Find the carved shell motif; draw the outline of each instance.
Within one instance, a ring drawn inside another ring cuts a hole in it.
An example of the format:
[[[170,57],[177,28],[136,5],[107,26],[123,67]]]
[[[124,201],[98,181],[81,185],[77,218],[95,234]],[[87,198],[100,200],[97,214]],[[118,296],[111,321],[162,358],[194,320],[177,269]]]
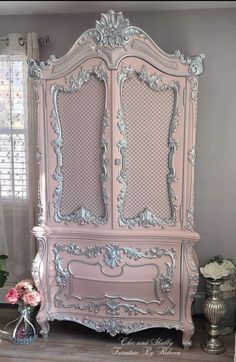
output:
[[[97,32],[96,41],[99,43],[100,47],[102,46],[114,48],[116,46],[124,46],[125,42],[128,40],[125,36],[125,30],[129,25],[129,20],[124,18],[122,12],[115,13],[112,9],[106,14],[101,14],[101,20],[96,22],[96,27]]]
[[[136,34],[144,36],[144,33],[138,27],[130,26],[129,19],[123,17],[122,12],[115,12],[114,10],[110,10],[105,14],[101,13],[101,19],[96,21],[95,29],[96,33],[95,39],[97,43],[99,48],[104,47],[102,46],[112,49],[119,47],[122,47],[126,49],[129,40],[129,36]]]

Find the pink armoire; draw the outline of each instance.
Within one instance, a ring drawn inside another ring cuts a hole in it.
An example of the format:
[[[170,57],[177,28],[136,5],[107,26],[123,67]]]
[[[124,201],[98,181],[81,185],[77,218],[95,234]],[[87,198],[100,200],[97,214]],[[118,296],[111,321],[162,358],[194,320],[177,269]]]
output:
[[[186,350],[190,347],[194,328],[191,312],[192,301],[198,285],[198,261],[194,247],[200,236],[194,230],[194,189],[195,137],[197,117],[198,77],[203,71],[204,54],[187,58],[178,50],[170,55],[161,50],[143,30],[130,24],[122,13],[110,10],[107,14],[102,14],[95,27],[84,32],[62,58],[51,56],[47,62],[29,61],[29,73],[35,80],[35,91],[38,120],[38,140],[37,155],[39,171],[38,204],[38,225],[32,230],[38,241],[38,252],[33,263],[32,274],[38,289],[43,297],[37,318],[43,337],[48,337],[50,320],[67,320],[76,322],[100,332],[106,331],[113,336],[119,333],[127,334],[154,327],[174,328],[183,332],[182,342]]]

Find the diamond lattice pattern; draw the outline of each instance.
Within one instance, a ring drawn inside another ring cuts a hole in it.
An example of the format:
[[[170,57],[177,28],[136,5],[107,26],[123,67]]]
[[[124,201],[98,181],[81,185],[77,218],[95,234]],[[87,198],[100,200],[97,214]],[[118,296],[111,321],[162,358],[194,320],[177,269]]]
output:
[[[168,155],[169,151],[168,144],[168,137],[174,106],[174,91],[170,89],[159,91],[152,90],[146,83],[142,82],[135,76],[125,81],[123,86],[122,99],[127,127],[127,138],[128,142],[127,161],[127,172],[128,176],[127,195],[124,210],[124,217],[131,218],[136,216],[146,208],[153,212],[155,216],[163,219],[167,219],[171,218],[171,208],[169,196],[167,178],[169,170],[168,167]]]
[[[82,86],[83,87],[74,93],[64,92],[59,92],[58,97],[58,104],[59,118],[61,123],[63,144],[62,145],[62,170],[64,178],[63,185],[63,190],[61,202],[61,213],[65,215],[70,213],[81,207],[83,207],[93,212],[97,217],[104,216],[105,212],[102,191],[101,175],[102,171],[101,142],[103,123],[105,100],[105,86],[103,82],[98,80],[95,76],[91,76],[90,80]]]

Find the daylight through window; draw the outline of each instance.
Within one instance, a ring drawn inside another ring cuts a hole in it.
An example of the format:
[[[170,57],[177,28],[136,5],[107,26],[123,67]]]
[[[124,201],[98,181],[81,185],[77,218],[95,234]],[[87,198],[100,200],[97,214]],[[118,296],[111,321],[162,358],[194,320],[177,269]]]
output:
[[[27,198],[27,164],[26,160],[27,134],[27,64],[25,55],[9,56],[0,56],[0,197],[5,198]]]

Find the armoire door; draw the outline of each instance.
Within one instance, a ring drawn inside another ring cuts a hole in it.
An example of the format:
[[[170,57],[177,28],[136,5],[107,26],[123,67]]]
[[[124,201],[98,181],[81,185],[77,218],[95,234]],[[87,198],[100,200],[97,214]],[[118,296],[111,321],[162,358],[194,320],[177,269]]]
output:
[[[110,139],[111,135],[110,128],[110,116],[108,95],[110,91],[110,74],[103,60],[93,58],[82,63],[69,73],[58,79],[48,80],[46,84],[47,120],[47,138],[48,155],[46,180],[50,180],[47,186],[48,198],[50,202],[48,213],[48,224],[74,224],[86,226],[101,225],[108,228],[110,224],[110,164],[111,154]]]
[[[176,229],[181,229],[180,215],[181,211],[183,160],[183,144],[178,141],[183,140],[184,120],[184,93],[185,79],[165,74],[144,61],[133,57],[128,57],[121,62],[115,76],[119,92],[116,98],[116,113],[113,161],[115,166],[113,176],[116,181],[115,185],[114,202],[117,206],[114,210],[114,223],[117,227],[137,229],[150,227],[159,228],[170,227]]]

